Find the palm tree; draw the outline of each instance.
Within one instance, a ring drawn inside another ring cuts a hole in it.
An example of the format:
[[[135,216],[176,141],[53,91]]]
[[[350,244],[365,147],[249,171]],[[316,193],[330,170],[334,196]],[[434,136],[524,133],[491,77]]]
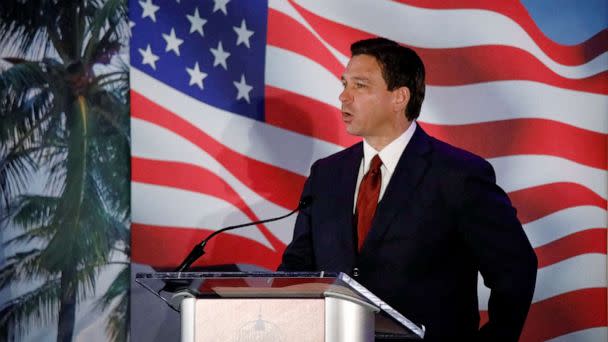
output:
[[[79,0],[61,2],[49,0],[0,1],[0,40],[4,45],[4,70],[0,71],[0,214],[3,225],[17,228],[19,233],[6,242],[4,247],[16,250],[6,258],[0,270],[0,290],[19,282],[37,283],[41,285],[4,304],[0,310],[0,339],[11,340],[22,336],[35,325],[57,322],[57,341],[72,340],[77,303],[94,293],[96,275],[120,253],[128,253],[129,183],[128,67],[111,64],[127,40],[126,0]],[[107,325],[110,336],[115,340],[127,340],[127,329],[116,321],[126,314],[128,305],[125,288],[128,284],[128,267],[124,268],[100,302],[102,309],[118,301]],[[34,175],[44,175],[47,183],[42,194],[26,194],[27,186]]]

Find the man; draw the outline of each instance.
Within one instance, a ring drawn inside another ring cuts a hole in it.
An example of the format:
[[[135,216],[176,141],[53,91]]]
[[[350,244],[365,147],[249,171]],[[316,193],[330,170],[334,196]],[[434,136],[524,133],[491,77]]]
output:
[[[352,56],[342,77],[344,89],[340,95],[343,120],[349,133],[363,137],[363,142],[314,163],[302,195],[313,197],[312,205],[300,213],[296,222],[293,240],[285,251],[279,270],[304,271],[321,270],[347,273],[414,322],[426,326],[426,340],[453,340],[516,341],[520,335],[533,295],[537,265],[537,259],[506,194],[496,185],[494,171],[490,164],[481,158],[428,136],[416,123],[425,93],[423,63],[414,51],[382,37],[355,42],[351,47]],[[491,291],[489,306],[489,322],[479,329],[477,290],[478,271]]]

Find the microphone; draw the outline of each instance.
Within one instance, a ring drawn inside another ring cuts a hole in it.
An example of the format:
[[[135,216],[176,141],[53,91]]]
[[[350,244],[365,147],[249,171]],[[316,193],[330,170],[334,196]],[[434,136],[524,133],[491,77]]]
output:
[[[204,249],[209,240],[210,240],[215,236],[225,231],[270,222],[276,221],[291,216],[296,212],[310,206],[313,200],[312,196],[304,196],[300,201],[297,207],[292,211],[287,214],[278,217],[262,220],[242,224],[226,227],[216,231],[211,234],[206,238],[202,240],[199,244],[195,245],[193,249],[176,270],[176,272],[184,272],[197,260],[205,253]]]

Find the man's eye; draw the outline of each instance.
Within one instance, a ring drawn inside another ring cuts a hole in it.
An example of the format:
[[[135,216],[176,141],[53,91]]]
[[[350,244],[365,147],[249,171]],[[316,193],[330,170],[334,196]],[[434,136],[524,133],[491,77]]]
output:
[[[357,83],[354,85],[358,88],[364,88],[366,85],[362,83]]]

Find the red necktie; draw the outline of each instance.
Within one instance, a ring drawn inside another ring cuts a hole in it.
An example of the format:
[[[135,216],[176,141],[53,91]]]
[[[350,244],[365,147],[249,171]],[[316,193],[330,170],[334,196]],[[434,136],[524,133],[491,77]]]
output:
[[[363,178],[359,188],[359,191],[356,205],[358,248],[359,252],[371,227],[372,222],[378,202],[381,185],[381,172],[380,168],[383,163],[377,154],[372,159],[370,168]]]

